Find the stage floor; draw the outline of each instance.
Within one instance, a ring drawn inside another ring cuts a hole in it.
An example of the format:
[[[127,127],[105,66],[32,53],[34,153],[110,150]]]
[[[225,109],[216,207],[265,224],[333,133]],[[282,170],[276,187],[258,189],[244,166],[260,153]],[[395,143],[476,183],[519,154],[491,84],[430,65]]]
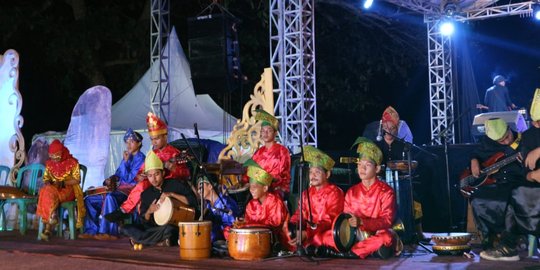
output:
[[[403,256],[384,261],[379,259],[371,258],[364,260],[338,259],[317,259],[317,262],[310,262],[305,258],[293,257],[251,262],[235,261],[229,258],[212,258],[199,261],[180,261],[178,247],[157,247],[145,248],[141,251],[132,251],[126,237],[113,241],[100,241],[91,239],[66,240],[54,237],[48,242],[37,241],[36,231],[29,231],[26,236],[22,236],[16,231],[11,232],[0,232],[0,268],[5,270],[12,269],[75,269],[79,270],[88,269],[168,269],[172,268],[183,269],[264,269],[284,270],[305,269],[349,269],[353,268],[370,269],[412,269],[416,270],[429,269],[525,269],[529,270],[540,269],[540,261],[536,258],[524,258],[526,251],[521,252],[521,262],[493,262],[482,260],[478,255],[479,249],[473,248],[475,257],[471,259],[458,256],[438,256],[429,253],[420,247],[407,246]]]

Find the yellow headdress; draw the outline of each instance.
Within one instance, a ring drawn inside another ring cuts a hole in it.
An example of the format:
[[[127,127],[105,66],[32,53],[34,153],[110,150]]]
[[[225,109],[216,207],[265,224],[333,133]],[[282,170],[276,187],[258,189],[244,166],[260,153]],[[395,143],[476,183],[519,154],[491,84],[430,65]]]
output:
[[[151,150],[147,153],[145,160],[144,166],[145,168],[145,172],[147,172],[154,169],[158,169],[163,170],[163,163],[155,153]]]
[[[530,113],[532,121],[536,121],[540,120],[540,88],[537,88],[534,94],[533,101],[532,101]]]

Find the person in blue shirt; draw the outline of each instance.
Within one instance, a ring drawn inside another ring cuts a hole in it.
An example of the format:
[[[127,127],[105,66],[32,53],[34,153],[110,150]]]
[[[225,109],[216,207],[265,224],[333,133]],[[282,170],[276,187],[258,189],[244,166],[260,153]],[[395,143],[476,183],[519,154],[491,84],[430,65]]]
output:
[[[225,240],[229,230],[232,226],[235,218],[240,216],[239,209],[236,202],[230,197],[224,194],[218,194],[214,188],[213,190],[212,184],[208,178],[204,176],[200,176],[197,181],[199,192],[205,200],[205,220],[212,220],[212,227],[211,238],[212,242],[219,240]]]
[[[85,229],[84,234],[79,235],[79,238],[93,238],[101,240],[113,240],[117,238],[118,234],[118,224],[106,220],[104,216],[118,208],[126,199],[129,192],[137,183],[136,177],[139,170],[144,163],[145,155],[140,150],[142,146],[142,135],[129,128],[124,136],[124,141],[126,145],[126,151],[124,151],[123,158],[114,175],[106,179],[103,183],[107,188],[105,193],[89,195],[85,197],[85,205],[87,210],[87,214],[85,220]]]

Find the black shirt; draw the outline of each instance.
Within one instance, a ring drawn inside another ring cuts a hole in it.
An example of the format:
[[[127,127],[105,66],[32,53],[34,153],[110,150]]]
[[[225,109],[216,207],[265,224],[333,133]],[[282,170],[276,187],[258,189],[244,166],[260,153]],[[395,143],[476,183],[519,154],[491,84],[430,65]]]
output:
[[[402,160],[406,159],[406,155],[404,158],[404,152],[405,144],[402,142],[397,140],[393,140],[393,142],[389,145],[386,143],[384,139],[381,141],[377,141],[376,143],[377,145],[381,150],[383,154],[383,164],[385,164],[389,161],[396,160]]]
[[[508,145],[503,145],[491,139],[484,135],[480,141],[480,145],[473,153],[471,158],[475,158],[479,161],[481,169],[486,166],[481,165],[483,163],[496,154],[501,152],[505,154],[505,156],[499,159],[499,161],[514,154],[518,153],[518,152],[522,146],[522,141],[516,151]],[[525,181],[523,171],[523,167],[520,162],[517,160],[501,168],[495,173],[491,176],[499,183],[522,183]],[[513,132],[514,140],[516,140],[518,136],[516,132]]]
[[[168,179],[163,181],[162,185],[160,190],[152,186],[142,192],[141,197],[141,207],[140,205],[141,220],[145,222],[153,222],[153,213],[149,221],[144,220],[144,215],[154,200],[159,199],[162,193],[167,192],[172,192],[186,197],[189,203],[188,206],[196,208],[197,204],[197,200],[195,195],[189,185],[184,181],[179,180],[175,179]]]
[[[525,160],[529,152],[539,147],[540,147],[540,128],[532,126],[522,134],[521,149],[523,160]],[[540,158],[536,163],[535,170],[540,168]],[[530,182],[527,184],[535,186],[540,186],[540,183],[534,183]],[[524,175],[532,170],[530,170],[524,166]]]

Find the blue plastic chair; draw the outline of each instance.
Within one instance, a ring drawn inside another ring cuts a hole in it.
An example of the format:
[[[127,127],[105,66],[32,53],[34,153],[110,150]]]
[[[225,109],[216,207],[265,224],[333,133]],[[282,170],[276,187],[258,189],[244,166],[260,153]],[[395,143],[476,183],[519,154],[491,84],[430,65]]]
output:
[[[1,185],[7,186],[8,184],[9,175],[10,171],[10,168],[6,166],[2,165],[0,165],[0,180],[3,179],[2,183],[4,183]],[[2,175],[5,174],[5,175],[2,179]]]
[[[58,208],[58,219],[57,232],[57,236],[62,237],[63,235],[64,211],[67,210],[68,212],[69,235],[69,239],[74,240],[75,238],[76,223],[75,212],[77,205],[77,201],[76,200],[72,201],[62,202]],[[79,164],[80,170],[81,180],[80,184],[83,188],[87,172],[87,168],[85,165]],[[41,234],[44,228],[42,218],[40,218],[39,221],[38,236],[38,240],[41,240]],[[80,228],[80,232],[82,233],[84,232],[84,228]]]
[[[45,169],[44,165],[37,163],[39,164],[33,164],[22,167],[18,172],[17,175],[16,187],[23,191],[32,197],[26,198],[21,198],[7,199],[4,203],[16,203],[18,206],[18,210],[19,230],[22,235],[25,235],[27,228],[27,206],[30,204],[37,204],[37,195],[38,191],[37,186],[37,182],[38,178],[43,176]],[[27,192],[22,188],[23,174],[28,171],[30,173],[30,177],[29,184]],[[2,221],[5,223],[5,217]],[[3,228],[5,228],[5,224],[2,225]],[[3,214],[3,211],[0,212]]]

